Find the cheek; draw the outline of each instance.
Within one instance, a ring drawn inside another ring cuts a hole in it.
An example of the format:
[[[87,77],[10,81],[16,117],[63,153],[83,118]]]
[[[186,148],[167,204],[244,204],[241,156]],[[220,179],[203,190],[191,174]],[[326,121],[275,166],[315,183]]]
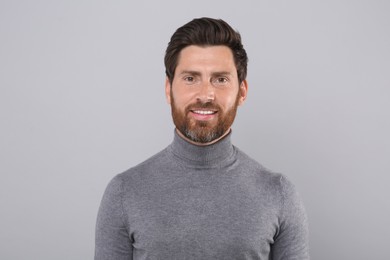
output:
[[[219,101],[218,103],[222,106],[226,108],[230,108],[234,106],[236,106],[235,105],[237,101],[238,96],[238,92],[232,92],[228,93],[224,93],[219,96]]]
[[[189,91],[185,91],[177,89],[176,90],[172,90],[171,95],[172,95],[176,105],[180,107],[185,106],[194,102],[195,100],[196,102],[196,95],[195,95]]]

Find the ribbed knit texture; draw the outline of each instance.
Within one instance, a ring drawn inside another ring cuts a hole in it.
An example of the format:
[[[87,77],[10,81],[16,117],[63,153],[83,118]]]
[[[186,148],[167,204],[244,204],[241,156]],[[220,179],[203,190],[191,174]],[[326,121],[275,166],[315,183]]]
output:
[[[292,184],[283,175],[270,172],[231,144],[231,134],[215,144],[207,146],[197,146],[189,143],[175,133],[173,142],[164,150],[142,163],[113,178],[106,189],[99,211],[96,230],[95,260],[144,259],[258,259],[287,260],[291,259],[302,260],[309,259],[307,221],[303,206]]]

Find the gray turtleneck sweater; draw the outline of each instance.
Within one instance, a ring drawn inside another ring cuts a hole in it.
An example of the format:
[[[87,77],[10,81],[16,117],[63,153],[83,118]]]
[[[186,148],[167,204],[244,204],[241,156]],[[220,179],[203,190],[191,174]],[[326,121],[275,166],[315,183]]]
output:
[[[217,143],[207,146],[197,146],[189,143],[175,133],[174,140],[168,147],[144,162],[113,178],[105,191],[98,214],[96,230],[95,260],[148,259],[223,259],[304,260],[309,259],[307,221],[303,206],[293,186],[284,176],[269,171],[231,144],[230,134]]]

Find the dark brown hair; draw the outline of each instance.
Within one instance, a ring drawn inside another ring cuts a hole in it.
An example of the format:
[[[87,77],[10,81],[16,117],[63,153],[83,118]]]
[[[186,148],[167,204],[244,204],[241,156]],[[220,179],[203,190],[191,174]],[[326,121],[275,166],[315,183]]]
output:
[[[241,35],[236,31],[227,23],[221,19],[205,18],[199,18],[193,20],[179,28],[175,32],[172,36],[166,50],[164,61],[166,70],[166,74],[171,84],[173,80],[176,67],[177,67],[178,60],[181,50],[186,47],[191,45],[204,46],[213,46],[220,45],[229,47],[232,51],[238,76],[239,83],[246,79],[248,58],[245,50],[241,42]]]

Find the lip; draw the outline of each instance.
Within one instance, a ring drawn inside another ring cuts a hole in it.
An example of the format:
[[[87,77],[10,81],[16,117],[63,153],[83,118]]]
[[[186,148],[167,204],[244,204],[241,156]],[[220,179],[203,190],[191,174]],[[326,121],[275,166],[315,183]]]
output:
[[[197,120],[206,121],[211,120],[215,118],[218,112],[217,110],[209,109],[191,109],[190,112],[191,116],[195,118]]]

